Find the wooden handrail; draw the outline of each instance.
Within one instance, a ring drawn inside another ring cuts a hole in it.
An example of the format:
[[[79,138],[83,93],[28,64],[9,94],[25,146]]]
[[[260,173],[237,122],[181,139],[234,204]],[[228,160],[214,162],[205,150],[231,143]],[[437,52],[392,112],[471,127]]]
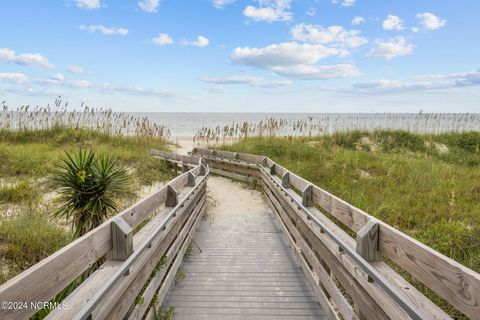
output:
[[[30,317],[38,311],[34,303],[47,303],[78,278],[93,265],[106,258],[101,267],[89,275],[66,299],[68,309],[57,308],[48,315],[47,319],[87,318],[93,311],[96,315],[111,314],[122,318],[131,307],[136,297],[135,293],[139,294],[144,285],[150,282],[149,277],[160,261],[161,257],[165,254],[174,259],[168,265],[182,259],[183,254],[180,249],[195,230],[184,231],[187,226],[192,227],[205,210],[205,199],[206,181],[210,169],[198,160],[196,165],[190,170],[173,179],[169,184],[125,210],[96,228],[0,286],[0,300],[25,303],[21,309],[0,309],[0,319],[22,319]],[[173,194],[176,200],[172,202],[171,190],[182,191],[182,196],[177,199],[177,193]],[[167,252],[175,240],[177,250]],[[164,279],[157,280],[157,286],[163,283]],[[133,229],[139,230],[133,236]],[[143,310],[142,316],[149,310]],[[168,272],[168,280],[172,277]],[[130,295],[125,297],[127,290]],[[87,304],[88,310],[83,306]]]
[[[472,270],[447,257],[359,209],[295,174],[266,157],[241,153],[233,153],[216,149],[212,155],[212,150],[199,148],[195,148],[191,155],[199,155],[210,161],[211,168],[215,170],[215,161],[219,160],[233,167],[256,164],[264,177],[271,177],[276,180],[275,184],[287,191],[289,196],[294,203],[295,211],[304,203],[300,197],[298,205],[294,200],[294,190],[303,191],[307,188],[311,188],[305,196],[311,195],[311,203],[307,203],[306,210],[310,212],[314,211],[323,215],[316,207],[320,208],[337,219],[345,226],[358,234],[366,225],[374,224],[378,228],[377,237],[378,241],[377,246],[379,252],[372,255],[378,260],[380,255],[393,261],[439,295],[458,310],[473,319],[480,319],[480,275]],[[429,319],[450,319],[447,315],[382,261],[370,261],[372,267],[381,273],[382,277],[388,279],[405,300],[413,302],[417,309],[425,313],[425,317]],[[351,239],[350,244],[355,253],[357,243],[339,227],[330,221],[336,235],[341,234],[344,239]],[[365,284],[362,279],[358,278],[357,282],[368,290],[368,278]],[[358,262],[352,261],[356,273],[360,270]],[[275,193],[277,197],[281,197],[283,189]],[[363,237],[363,230],[359,241],[365,241]],[[318,227],[316,231],[319,235],[321,231]]]

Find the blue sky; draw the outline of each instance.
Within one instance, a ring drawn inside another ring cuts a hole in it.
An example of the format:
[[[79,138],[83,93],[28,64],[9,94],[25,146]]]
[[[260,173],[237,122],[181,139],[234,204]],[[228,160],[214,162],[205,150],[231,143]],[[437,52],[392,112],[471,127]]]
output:
[[[424,0],[415,1],[393,0],[186,0],[59,0],[39,1],[5,0],[0,3],[0,99],[13,108],[24,104],[41,105],[51,102],[59,95],[73,107],[85,102],[92,106],[107,107],[120,111],[245,112],[433,112],[480,112],[479,18],[480,0]]]

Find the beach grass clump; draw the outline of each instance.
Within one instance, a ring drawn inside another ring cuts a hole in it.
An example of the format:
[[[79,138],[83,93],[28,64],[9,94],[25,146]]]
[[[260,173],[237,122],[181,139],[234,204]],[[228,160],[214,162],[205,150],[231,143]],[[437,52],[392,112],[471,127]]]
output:
[[[2,267],[0,270],[0,282],[1,284],[20,272],[28,268],[59,249],[71,241],[71,233],[65,229],[50,222],[47,212],[36,210],[38,209],[26,209],[21,213],[0,222],[0,264]]]
[[[39,193],[37,188],[26,180],[22,180],[17,183],[13,184],[5,184],[2,186],[0,186],[0,202],[7,203],[12,203],[31,202],[38,199]]]

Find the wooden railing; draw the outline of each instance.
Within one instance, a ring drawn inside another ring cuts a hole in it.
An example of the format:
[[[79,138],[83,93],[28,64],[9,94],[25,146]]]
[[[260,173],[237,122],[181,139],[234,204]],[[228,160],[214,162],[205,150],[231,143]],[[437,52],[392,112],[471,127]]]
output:
[[[325,309],[330,319],[435,319],[452,319],[449,315],[392,268],[402,269],[429,288],[453,307],[471,319],[480,319],[480,275],[473,271],[344,201],[306,180],[298,176],[266,157],[247,154],[197,148],[191,153],[202,158],[210,167],[212,172],[245,181],[256,181],[262,186],[266,198],[298,258],[298,262],[315,291],[319,302]],[[174,160],[184,165],[188,164],[188,157]]]
[[[206,182],[209,172],[209,167],[198,161],[191,164],[192,169],[180,175],[158,191],[115,216],[98,227],[17,276],[0,287],[0,301],[7,301],[0,309],[0,319],[26,319],[37,313],[44,303],[55,308],[45,318],[50,319],[152,319],[165,297],[195,231],[206,208]],[[55,304],[60,295],[67,296],[62,302]]]

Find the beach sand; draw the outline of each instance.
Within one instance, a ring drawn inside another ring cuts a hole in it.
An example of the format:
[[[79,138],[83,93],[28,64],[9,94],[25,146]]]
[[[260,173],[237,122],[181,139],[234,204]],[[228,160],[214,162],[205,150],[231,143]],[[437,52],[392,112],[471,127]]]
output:
[[[261,192],[246,188],[239,183],[223,177],[215,176],[210,176],[207,186],[207,193],[211,200],[211,204],[208,209],[208,217],[215,221],[216,213],[233,208],[241,208],[247,211],[254,210],[269,210],[269,208],[263,197]],[[194,146],[193,137],[177,137],[173,139],[180,145],[173,151],[186,156]],[[196,146],[208,147],[206,146],[208,145],[196,143]],[[228,198],[228,202],[224,200]],[[218,215],[218,217],[225,215]]]

